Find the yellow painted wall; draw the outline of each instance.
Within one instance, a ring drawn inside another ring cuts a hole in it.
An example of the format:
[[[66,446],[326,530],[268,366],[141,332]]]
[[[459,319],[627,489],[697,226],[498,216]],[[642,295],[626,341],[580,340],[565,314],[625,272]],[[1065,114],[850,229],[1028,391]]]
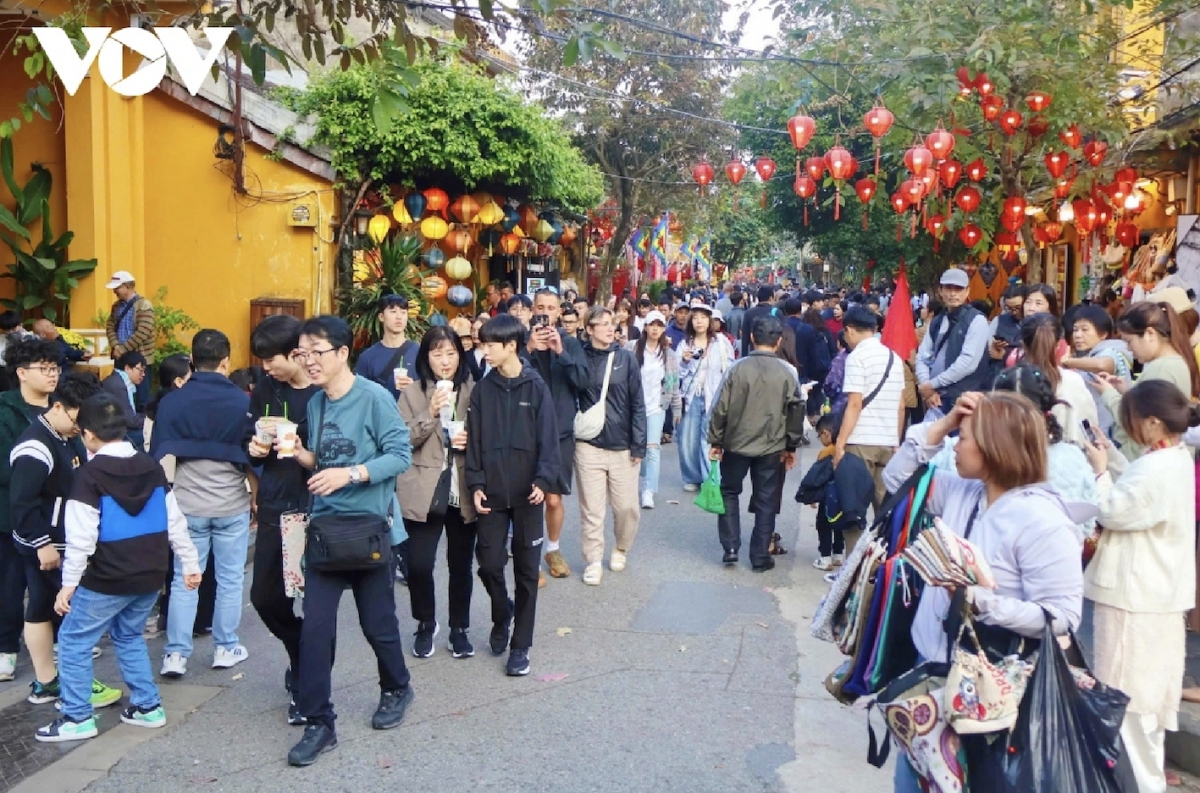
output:
[[[233,344],[233,366],[245,365],[249,359],[250,300],[257,297],[303,298],[308,312],[329,311],[335,254],[333,244],[318,239],[332,240],[328,220],[335,213],[336,200],[329,183],[290,164],[268,160],[263,150],[248,145],[246,161],[246,185],[250,195],[236,196],[233,190],[231,162],[217,160],[211,151],[217,134],[217,122],[158,92],[145,98],[145,283],[138,290],[150,297],[162,286],[168,287],[168,304],[186,311],[204,327],[214,327],[228,334]],[[317,229],[289,227],[286,222],[293,202],[300,197],[312,202],[316,191],[322,208]],[[100,269],[106,274],[119,267],[102,265]]]

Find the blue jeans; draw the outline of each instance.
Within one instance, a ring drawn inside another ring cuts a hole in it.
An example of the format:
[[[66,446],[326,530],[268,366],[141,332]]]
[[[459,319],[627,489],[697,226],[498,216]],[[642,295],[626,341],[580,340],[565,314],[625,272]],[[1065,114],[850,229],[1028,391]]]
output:
[[[212,627],[214,646],[230,650],[238,645],[237,631],[240,623],[250,518],[250,512],[245,512],[234,516],[221,518],[187,517],[189,533],[197,549],[201,567],[205,566],[211,549],[213,556],[217,590]],[[198,602],[198,590],[187,590],[184,585],[182,563],[176,556],[168,616],[166,654],[178,652],[189,658],[193,647],[192,635]]]
[[[896,759],[894,779],[894,793],[922,793],[917,775],[912,769],[904,752],[897,746],[892,746],[896,754]]]
[[[129,688],[131,704],[149,710],[160,704],[159,692],[154,682],[148,651],[143,635],[146,621],[158,597],[158,591],[135,595],[105,595],[79,586],[72,597],[70,611],[66,616],[59,632],[58,674],[60,683],[63,714],[76,721],[84,720],[94,715],[90,700],[94,676],[92,650],[107,629],[113,644],[122,677]]]
[[[647,416],[647,451],[640,468],[640,482],[639,492],[646,492],[657,493],[660,475],[660,462],[661,452],[660,443],[663,431],[663,425],[666,414],[660,409],[658,412]]]
[[[705,400],[701,395],[689,400],[677,430],[678,455],[683,484],[699,485],[705,481],[709,469],[707,436],[710,414],[705,408]]]

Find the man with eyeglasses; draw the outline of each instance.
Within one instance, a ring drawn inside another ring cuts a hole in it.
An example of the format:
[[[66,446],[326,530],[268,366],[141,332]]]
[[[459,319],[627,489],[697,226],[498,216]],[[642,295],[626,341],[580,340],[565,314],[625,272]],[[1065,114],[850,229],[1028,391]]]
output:
[[[136,392],[146,376],[147,369],[146,360],[140,352],[130,351],[120,356],[115,362],[113,373],[106,377],[102,384],[103,389],[114,397],[122,407],[126,422],[128,439],[135,449],[141,449],[144,443],[144,431],[145,416],[139,409]]]
[[[992,360],[996,371],[1003,368],[1003,362],[1011,351],[1021,346],[1020,327],[1024,315],[1023,307],[1027,291],[1024,285],[1014,284],[1007,287],[1002,294],[1003,310],[991,321],[989,331],[992,338],[989,344],[989,356]]]
[[[50,398],[57,387],[60,375],[57,350],[48,342],[36,337],[20,337],[10,341],[5,352],[6,365],[12,380],[18,384],[18,388],[0,393],[0,506],[0,582],[0,681],[13,680],[19,641],[24,621],[24,596],[27,585],[23,560],[14,543],[12,517],[9,509],[11,474],[10,455],[19,436],[50,407]]]

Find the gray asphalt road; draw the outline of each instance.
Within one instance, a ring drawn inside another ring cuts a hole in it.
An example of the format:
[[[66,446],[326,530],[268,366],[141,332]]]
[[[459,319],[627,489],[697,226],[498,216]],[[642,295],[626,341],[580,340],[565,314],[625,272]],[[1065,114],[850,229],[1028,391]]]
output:
[[[839,660],[834,647],[808,639],[807,622],[825,586],[810,564],[816,545],[811,513],[791,501],[802,471],[790,473],[779,526],[789,552],[769,574],[752,573],[745,558],[739,568],[722,567],[715,518],[695,508],[679,486],[675,445],[664,447],[663,482],[656,510],[646,512],[625,573],[606,572],[601,587],[586,587],[581,580],[577,504],[570,498],[563,547],[574,574],[541,590],[530,677],[505,678],[502,659],[487,654],[488,610],[481,586],[475,588],[472,635],[478,651],[473,659],[453,660],[445,648],[446,631],[439,634],[435,656],[410,660],[416,699],[402,728],[380,734],[368,726],[378,693],[373,657],[358,629],[350,595],[343,601],[334,688],[340,746],[309,769],[289,769],[284,757],[302,730],[285,725],[284,654],[247,603],[241,638],[252,658],[232,670],[210,670],[211,640],[199,639],[185,684],[218,687],[220,692],[156,738],[130,749],[111,771],[87,788],[98,793],[169,790],[376,790],[388,785],[417,790],[578,791],[863,791],[890,790],[890,774],[866,765],[865,714],[838,705],[822,690],[822,679]],[[397,589],[406,649],[412,649],[407,590]],[[439,570],[439,617],[445,625],[444,573]],[[105,656],[97,673],[108,674],[112,658]],[[750,515],[742,521],[748,542]],[[156,658],[162,639],[150,643]]]

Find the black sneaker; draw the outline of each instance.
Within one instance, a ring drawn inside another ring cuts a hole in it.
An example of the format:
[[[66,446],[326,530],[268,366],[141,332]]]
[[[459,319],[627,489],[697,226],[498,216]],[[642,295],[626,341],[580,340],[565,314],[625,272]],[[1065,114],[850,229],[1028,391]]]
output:
[[[302,767],[312,765],[319,757],[323,753],[333,750],[337,745],[337,739],[333,728],[325,724],[307,724],[302,738],[288,753],[288,761],[289,765]]]
[[[440,628],[439,623],[435,620],[433,621],[419,622],[413,646],[413,653],[415,657],[422,658],[430,657],[434,651],[434,639],[438,633]]]
[[[294,691],[294,676],[290,666],[285,669],[284,680],[285,690],[291,693]]]
[[[494,655],[498,656],[503,654],[507,648],[515,607],[513,600],[509,598],[509,618],[503,623],[495,623],[490,634],[489,641],[491,651]]]
[[[506,674],[509,676],[524,676],[529,674],[530,666],[528,655],[528,651],[524,649],[513,648],[510,653],[506,668]]]
[[[753,572],[766,572],[775,568],[776,564],[773,558],[768,557],[764,563],[760,565],[752,565]]]
[[[399,690],[381,693],[379,706],[372,718],[372,727],[377,730],[384,730],[393,728],[400,725],[404,718],[406,709],[414,697],[411,685]]]
[[[739,559],[738,552],[731,550],[726,550],[722,560],[724,565],[733,565],[738,563]]]
[[[287,721],[289,725],[296,726],[301,726],[307,724],[306,717],[301,712],[293,697],[289,703],[287,715]]]
[[[474,650],[473,646],[469,640],[466,629],[457,628],[452,628],[450,634],[449,643],[452,654],[455,659],[472,657],[474,654]]]

